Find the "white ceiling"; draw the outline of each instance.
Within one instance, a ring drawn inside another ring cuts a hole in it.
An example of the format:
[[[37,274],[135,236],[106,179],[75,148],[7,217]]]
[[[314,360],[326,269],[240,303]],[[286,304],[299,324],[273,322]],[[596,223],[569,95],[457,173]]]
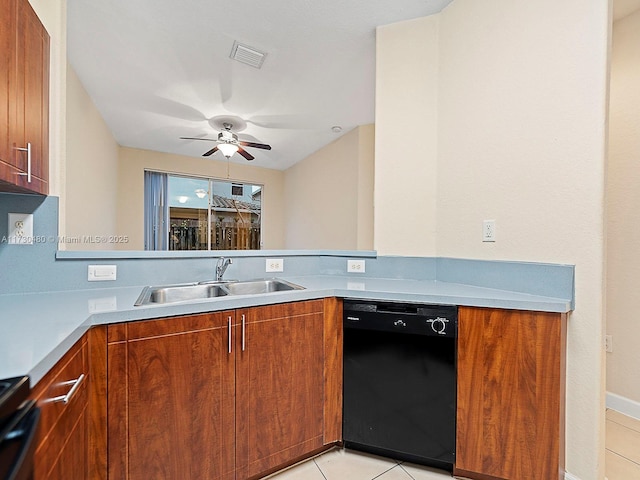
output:
[[[253,165],[283,170],[337,138],[330,127],[340,125],[345,133],[355,126],[374,123],[375,49],[375,26],[431,15],[441,10],[452,0],[269,0],[181,0],[68,0],[68,58],[119,144],[125,146],[198,157],[215,145],[209,142],[180,140],[181,136],[216,138],[217,131],[210,125],[221,116],[239,116],[247,123],[239,134],[240,139],[271,144],[271,151],[246,148],[255,158]],[[235,40],[269,53],[261,70],[230,60],[229,55]],[[240,163],[247,162],[236,153],[231,160]],[[224,160],[219,151],[212,158]]]

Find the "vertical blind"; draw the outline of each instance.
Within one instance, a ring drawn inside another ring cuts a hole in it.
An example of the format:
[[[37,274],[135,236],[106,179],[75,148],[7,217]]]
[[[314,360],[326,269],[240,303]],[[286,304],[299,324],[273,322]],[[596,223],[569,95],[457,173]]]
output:
[[[168,174],[157,172],[145,171],[144,183],[145,195],[144,221],[145,225],[144,238],[144,242],[145,250],[168,250],[169,226],[168,178]]]

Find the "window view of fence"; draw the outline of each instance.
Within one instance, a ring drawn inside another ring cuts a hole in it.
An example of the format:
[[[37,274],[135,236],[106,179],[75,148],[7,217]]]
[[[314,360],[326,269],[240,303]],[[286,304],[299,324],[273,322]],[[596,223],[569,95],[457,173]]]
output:
[[[147,227],[151,235],[166,235],[166,248],[155,249],[182,250],[256,250],[261,248],[261,186],[228,181],[215,180],[164,174],[168,177],[165,183],[166,193],[162,194],[152,191],[147,192],[153,198],[165,199],[166,208],[155,206],[156,211],[161,210],[165,211],[164,219],[161,215],[150,216],[152,225]],[[145,244],[154,245],[153,239],[149,239]],[[156,240],[155,244],[164,245]],[[155,184],[162,185],[162,181]]]

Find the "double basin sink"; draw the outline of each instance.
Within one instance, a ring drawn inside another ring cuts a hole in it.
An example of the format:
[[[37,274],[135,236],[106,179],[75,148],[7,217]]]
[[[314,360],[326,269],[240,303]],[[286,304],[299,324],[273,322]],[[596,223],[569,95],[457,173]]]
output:
[[[294,290],[301,290],[305,288],[280,279],[267,279],[265,280],[206,282],[161,286],[149,286],[144,288],[134,305],[138,306],[152,304],[163,304],[206,299],[230,295],[238,295],[261,294]]]

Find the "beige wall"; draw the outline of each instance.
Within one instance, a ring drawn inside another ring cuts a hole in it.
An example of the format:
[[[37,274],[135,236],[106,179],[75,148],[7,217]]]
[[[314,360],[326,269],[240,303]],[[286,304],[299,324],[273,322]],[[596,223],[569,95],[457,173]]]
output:
[[[66,97],[67,129],[70,133],[67,137],[66,160],[66,200],[65,205],[66,217],[65,235],[70,237],[118,235],[117,225],[118,161],[119,147],[92,101],[82,85],[73,68],[69,66],[67,72],[67,93]],[[60,249],[87,250],[108,250],[118,248],[116,243],[81,242],[80,243],[60,244]]]
[[[130,235],[130,244],[122,246],[128,250],[144,250],[144,169],[174,173],[180,173],[222,179],[229,179],[264,185],[262,200],[262,240],[264,249],[284,249],[284,210],[283,193],[284,174],[280,171],[207,159],[190,157],[144,150],[121,147],[119,155],[118,180],[119,185],[118,196],[118,233]]]
[[[438,50],[439,15],[418,19],[377,28],[376,61],[376,92],[374,220],[374,246],[379,253],[387,255],[436,256],[437,134],[438,69]]]
[[[374,177],[375,141],[375,128],[373,124],[358,127],[359,146],[358,147],[358,183],[357,191],[358,195],[357,202],[357,239],[356,248],[359,250],[373,250],[374,223],[374,207],[373,203],[374,193]]]
[[[373,212],[372,198],[373,174],[373,152],[374,130],[373,124],[355,128],[338,139],[285,171],[284,195],[286,216],[285,225],[285,248],[297,249],[371,249],[373,234],[372,226]]]
[[[607,332],[613,337],[614,352],[607,354],[607,391],[619,395],[636,402],[640,402],[640,383],[637,376],[640,371],[640,323],[637,318],[637,288],[640,283],[640,134],[640,10],[614,23],[613,30],[611,68],[609,158],[607,193]]]
[[[604,201],[607,71],[608,1],[585,2],[578,0],[525,2],[509,0],[486,2],[456,0],[436,17],[378,29],[376,147],[375,246],[379,254],[394,253],[562,263],[576,264],[576,310],[569,316],[567,365],[566,466],[570,473],[583,480],[601,480],[604,475],[604,377],[603,329]],[[383,212],[386,205],[398,200],[399,187],[386,186],[387,182],[399,184],[409,180],[414,187],[436,188],[435,193],[415,200],[407,209],[397,211],[392,224]],[[422,125],[422,133],[409,135],[393,121],[404,121],[399,107],[413,97],[422,108],[402,107]],[[493,244],[481,242],[482,220],[496,219],[497,241]],[[418,155],[396,157],[389,151],[398,137],[405,143],[402,150],[422,152]],[[415,237],[417,218],[429,224],[421,228],[422,245],[405,239]],[[393,55],[394,50],[401,57],[413,60],[402,62]]]

